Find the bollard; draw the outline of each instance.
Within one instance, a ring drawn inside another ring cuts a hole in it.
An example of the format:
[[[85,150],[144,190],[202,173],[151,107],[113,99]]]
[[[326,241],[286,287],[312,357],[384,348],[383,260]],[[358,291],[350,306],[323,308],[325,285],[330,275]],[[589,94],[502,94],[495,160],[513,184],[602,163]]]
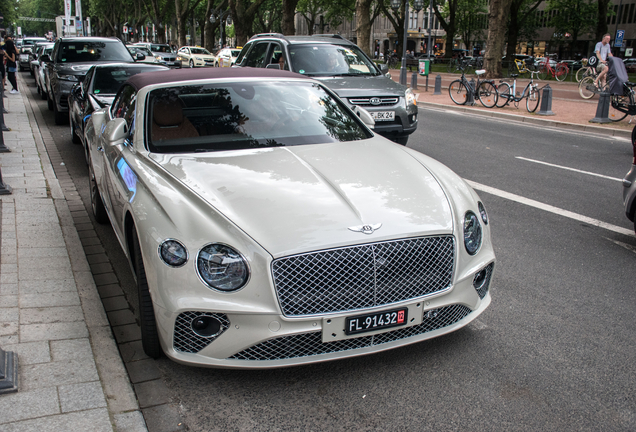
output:
[[[411,88],[412,90],[416,90],[418,89],[417,85],[417,73],[415,72],[413,72],[411,78]]]
[[[0,97],[0,127],[1,131],[10,131],[11,129],[6,126],[4,122],[4,101],[2,97]],[[0,93],[1,91],[3,96],[4,96],[4,89],[0,89]]]
[[[541,115],[549,116],[556,115],[551,109],[552,99],[552,90],[549,84],[543,88],[540,111],[536,114]]]
[[[469,106],[475,105],[474,92],[469,88],[467,88],[466,99],[466,105],[471,105]],[[470,81],[470,85],[473,90],[475,87],[475,81],[476,80],[472,79]]]
[[[591,119],[590,122],[595,123],[610,123],[611,121],[608,116],[609,115],[610,95],[608,92],[601,92],[600,95],[595,118]]]
[[[17,356],[12,352],[6,352],[0,348],[0,394],[10,393],[18,391],[18,365]]]
[[[435,87],[433,95],[441,95],[441,83],[442,79],[440,74],[438,74],[435,79]]]

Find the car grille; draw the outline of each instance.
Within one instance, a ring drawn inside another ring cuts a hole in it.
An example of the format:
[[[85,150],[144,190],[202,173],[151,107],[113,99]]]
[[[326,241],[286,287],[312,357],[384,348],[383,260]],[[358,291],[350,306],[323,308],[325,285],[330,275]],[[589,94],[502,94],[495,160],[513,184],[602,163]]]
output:
[[[472,312],[469,308],[463,305],[452,305],[424,312],[424,318],[421,324],[380,334],[324,343],[323,344],[321,331],[288,336],[267,340],[231,356],[230,359],[259,361],[268,360],[281,360],[339,352],[375,346],[419,335],[446,327],[456,323]]]
[[[486,277],[481,286],[477,287],[476,285],[477,273],[473,280],[473,284],[480,298],[483,299],[488,291],[494,267],[494,263],[490,263],[485,269],[486,273]]]
[[[172,62],[176,61],[176,57],[163,57],[163,60],[167,62]]]
[[[394,105],[399,102],[399,97],[395,97],[378,97],[381,103],[372,104],[371,101],[372,97],[349,98],[349,103],[353,105],[368,106],[385,106]]]
[[[173,346],[176,351],[190,353],[197,353],[211,343],[229,328],[230,322],[225,314],[195,311],[187,311],[178,315],[175,321],[175,326],[173,340]],[[202,337],[194,332],[191,325],[192,321],[196,318],[204,315],[216,318],[221,324],[221,329],[216,336],[208,337]]]
[[[417,238],[370,244],[323,251],[277,259],[272,264],[274,284],[284,316],[299,316],[356,310],[385,305],[427,295],[450,288],[454,268],[455,244],[453,235]]]

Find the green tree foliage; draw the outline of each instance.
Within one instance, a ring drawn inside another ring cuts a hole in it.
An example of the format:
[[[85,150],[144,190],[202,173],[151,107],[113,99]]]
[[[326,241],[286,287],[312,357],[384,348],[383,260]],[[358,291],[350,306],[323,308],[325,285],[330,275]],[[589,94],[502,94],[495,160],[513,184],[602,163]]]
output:
[[[308,30],[310,35],[316,33],[327,33],[326,28],[334,29],[348,19],[352,19],[355,12],[355,0],[346,0],[335,2],[328,0],[299,0],[297,6],[297,12],[301,14],[307,23]]]
[[[509,17],[508,26],[508,36],[506,58],[511,59],[516,52],[517,43],[520,39],[529,41],[534,39],[537,30],[539,26],[537,21],[535,12],[543,0],[512,0]]]
[[[445,57],[452,57],[452,50],[454,46],[454,39],[457,33],[457,13],[460,1],[461,0],[432,0],[434,12],[441,26],[446,31]]]
[[[22,28],[22,34],[32,36],[41,36],[50,31],[56,32],[56,27],[55,22],[42,22],[21,20],[17,17],[26,17],[55,19],[55,16],[63,14],[63,0],[22,0],[18,2],[11,0],[0,0],[0,11],[5,3],[12,5],[9,18],[3,10],[1,14],[4,16],[4,23],[3,27],[7,27],[10,22],[14,22]],[[17,5],[17,11],[14,9]]]
[[[456,25],[457,33],[461,36],[466,48],[470,49],[475,40],[483,40],[485,36],[488,9],[486,0],[459,0],[457,5],[456,18]]]
[[[580,36],[587,34],[594,34],[596,30],[598,6],[596,0],[547,0],[546,14],[556,10],[555,16],[551,18],[549,25],[555,29],[555,39],[559,40],[564,38],[566,33],[570,34],[574,44]]]

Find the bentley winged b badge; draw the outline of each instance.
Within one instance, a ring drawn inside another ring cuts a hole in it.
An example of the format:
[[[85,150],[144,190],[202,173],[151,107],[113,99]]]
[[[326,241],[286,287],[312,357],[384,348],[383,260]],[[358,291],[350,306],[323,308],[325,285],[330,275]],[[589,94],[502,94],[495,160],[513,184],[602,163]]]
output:
[[[371,234],[382,226],[382,223],[372,225],[368,224],[356,226],[348,227],[349,230],[356,232],[360,232],[366,234]]]

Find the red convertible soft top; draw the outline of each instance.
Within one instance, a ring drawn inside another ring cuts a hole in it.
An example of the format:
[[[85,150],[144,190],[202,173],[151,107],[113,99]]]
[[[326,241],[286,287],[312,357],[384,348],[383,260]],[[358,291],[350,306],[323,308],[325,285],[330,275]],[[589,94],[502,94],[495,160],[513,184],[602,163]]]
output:
[[[176,69],[166,71],[137,74],[128,79],[127,83],[131,85],[137,90],[150,85],[193,80],[236,78],[308,78],[303,75],[287,71],[283,71],[276,69],[245,67],[247,68],[208,68],[192,69],[188,68]]]

